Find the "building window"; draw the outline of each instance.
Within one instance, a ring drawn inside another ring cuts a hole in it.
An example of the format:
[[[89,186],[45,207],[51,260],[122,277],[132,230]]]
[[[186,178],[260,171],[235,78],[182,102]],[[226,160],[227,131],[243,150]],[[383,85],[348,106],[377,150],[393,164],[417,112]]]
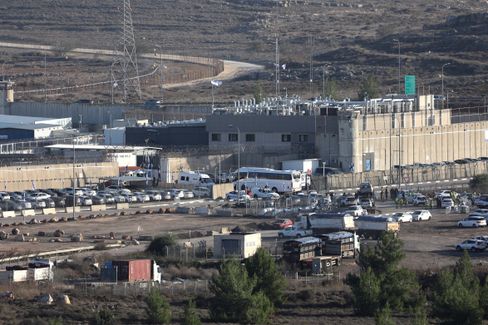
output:
[[[396,122],[396,118],[394,114],[392,115],[391,124],[391,128],[394,129],[398,126],[395,125],[397,124]]]
[[[405,116],[402,112],[401,117],[401,128],[405,128]]]
[[[221,134],[219,133],[212,133],[211,138],[211,139],[213,142],[217,142],[221,141]]]
[[[231,142],[237,142],[238,140],[238,134],[234,133],[230,133],[229,135],[228,133],[228,141]]]
[[[299,136],[299,142],[308,142],[308,135],[302,135],[304,134],[300,135]]]
[[[248,142],[255,142],[255,134],[246,134],[245,141]]]
[[[282,134],[281,137],[281,141],[284,142],[291,142],[291,134]]]
[[[363,123],[362,128],[363,126],[363,131],[366,131],[367,129],[367,116],[363,116]]]

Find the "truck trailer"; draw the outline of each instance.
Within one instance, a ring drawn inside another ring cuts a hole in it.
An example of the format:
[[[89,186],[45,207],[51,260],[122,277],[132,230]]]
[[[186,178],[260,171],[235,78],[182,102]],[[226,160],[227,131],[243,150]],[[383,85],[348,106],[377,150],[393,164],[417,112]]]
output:
[[[101,280],[107,282],[147,282],[152,281],[157,282],[161,282],[161,271],[159,265],[157,265],[155,261],[150,259],[137,259],[133,260],[121,260],[107,261],[102,269],[101,276]]]
[[[362,237],[366,238],[375,239],[379,239],[385,232],[390,232],[396,235],[399,231],[400,227],[399,223],[390,217],[378,216],[360,216],[355,221],[357,229],[357,234]]]
[[[346,230],[353,231],[355,228],[355,224],[354,217],[348,213],[342,212],[329,212],[325,213],[311,213],[307,215],[299,215],[295,224],[299,228],[303,229],[312,230],[313,235],[318,235],[331,232],[338,231]]]

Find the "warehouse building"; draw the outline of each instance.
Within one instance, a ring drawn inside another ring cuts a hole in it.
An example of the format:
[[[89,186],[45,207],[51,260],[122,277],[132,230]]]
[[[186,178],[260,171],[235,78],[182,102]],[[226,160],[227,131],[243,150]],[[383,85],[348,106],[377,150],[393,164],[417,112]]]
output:
[[[71,118],[54,118],[33,117],[10,115],[0,115],[0,139],[3,140],[37,139],[43,139],[51,137],[57,133],[60,133],[71,127]]]

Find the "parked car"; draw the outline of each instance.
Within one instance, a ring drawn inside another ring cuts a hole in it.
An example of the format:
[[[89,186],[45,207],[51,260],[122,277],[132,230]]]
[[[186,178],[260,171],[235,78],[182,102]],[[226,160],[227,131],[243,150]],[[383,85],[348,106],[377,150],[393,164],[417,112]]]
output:
[[[66,195],[65,198],[65,205],[68,207],[72,207],[73,205],[73,201],[74,201],[76,206],[81,206],[82,204],[81,198],[78,196],[75,197],[75,199],[73,199],[73,195]]]
[[[50,195],[42,192],[38,192],[36,193],[30,193],[29,196],[31,199],[38,200],[44,200],[50,198]]]
[[[11,201],[13,201],[20,205],[23,210],[28,209],[32,209],[32,203],[26,200],[20,199],[11,199]]]
[[[93,205],[102,205],[106,203],[105,199],[101,196],[96,195],[92,196],[88,196],[91,198]]]
[[[37,200],[30,198],[26,198],[27,201],[31,203],[33,209],[39,209],[46,208],[46,202],[45,202],[42,200]]]
[[[344,195],[340,197],[339,202],[340,206],[350,206],[357,205],[358,203],[358,201],[356,197],[352,195]]]
[[[150,196],[143,192],[134,192],[133,194],[136,198],[138,200],[136,201],[142,203],[151,201],[150,200]]]
[[[454,201],[450,198],[443,198],[441,201],[441,208],[455,207],[454,206]]]
[[[66,205],[65,198],[61,196],[51,196],[51,198],[54,202],[55,203],[55,207],[64,208]]]
[[[195,187],[193,190],[194,195],[198,197],[209,197],[211,193],[211,192],[210,188],[206,187],[199,186],[201,187]]]
[[[184,194],[183,190],[179,189],[170,189],[169,191],[171,195],[171,199],[180,199],[184,198]]]
[[[432,214],[427,210],[416,210],[411,213],[413,221],[427,221],[431,219],[432,218]]]
[[[411,213],[409,212],[397,212],[399,213],[394,213],[392,216],[392,218],[398,222],[403,223],[407,222],[411,222],[413,221],[413,217]]]
[[[55,201],[53,200],[54,199],[48,198],[43,200],[41,200],[45,202],[46,206],[46,208],[55,208],[56,206]]]
[[[6,200],[4,201],[0,201],[0,206],[3,212],[4,211],[18,211],[22,210],[22,205],[12,200]]]
[[[488,236],[484,235],[478,235],[480,236],[476,236],[470,239],[485,241],[484,242],[488,244]]]
[[[347,208],[346,213],[347,213],[355,217],[357,217],[362,216],[367,214],[367,211],[360,206],[360,205],[356,205]]]
[[[171,192],[169,191],[165,191],[161,193],[163,201],[164,200],[171,200],[173,198]]]
[[[192,191],[188,190],[184,190],[183,192],[184,194],[184,198],[186,199],[190,199],[195,197],[194,193]]]
[[[105,202],[105,204],[111,204],[115,203],[115,199],[113,195],[111,193],[105,192],[98,192],[97,195],[98,196],[101,198],[103,198]],[[124,200],[125,202],[125,199]]]
[[[137,202],[137,197],[132,194],[133,193],[122,192],[118,194],[123,197],[127,201],[125,202],[132,203]]]
[[[0,199],[1,201],[10,200],[11,198],[9,194],[10,193],[4,192],[0,192]]]
[[[239,199],[242,201],[243,200],[251,200],[251,197],[243,190],[242,189],[239,193],[236,191],[232,191],[226,194],[226,200],[233,201],[235,201]]]
[[[463,227],[486,227],[487,225],[486,219],[484,217],[478,216],[471,216],[461,220],[457,223],[458,227],[462,228]]]
[[[486,249],[487,245],[485,241],[478,240],[474,239],[468,239],[459,244],[456,245],[456,250],[463,250],[478,251],[482,251]]]
[[[89,206],[93,205],[93,203],[92,199],[88,196],[80,196],[81,201],[81,205],[84,206]]]
[[[277,233],[279,238],[292,237],[300,238],[301,237],[305,237],[309,235],[311,235],[312,231],[299,228],[296,226],[292,226],[281,230]]]
[[[155,190],[147,190],[149,191],[145,191],[145,192],[149,197],[151,201],[161,201],[162,199],[161,193],[159,191]]]
[[[421,205],[425,205],[427,204],[427,200],[426,196],[420,194],[415,196],[412,201],[413,205],[417,206]]]
[[[478,206],[480,208],[487,208],[488,206],[488,196],[483,196],[485,195],[481,196],[480,196],[475,199],[474,200],[474,205]]]
[[[277,219],[272,223],[273,225],[274,226],[279,229],[284,229],[289,227],[293,225],[293,221],[289,219]]]
[[[359,201],[360,206],[365,209],[370,209],[374,207],[375,205],[373,200],[369,198],[361,198]]]
[[[271,191],[271,189],[265,188],[266,189],[256,187],[251,189],[251,194],[253,198],[271,199],[275,200],[280,198],[280,195],[277,193]]]

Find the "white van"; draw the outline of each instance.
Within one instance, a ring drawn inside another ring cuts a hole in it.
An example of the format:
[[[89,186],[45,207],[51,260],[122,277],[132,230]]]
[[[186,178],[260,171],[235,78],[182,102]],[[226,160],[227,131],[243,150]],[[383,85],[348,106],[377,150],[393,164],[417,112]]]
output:
[[[212,179],[211,179],[209,175],[203,173],[191,171],[185,172],[181,171],[176,182],[178,184],[186,185],[203,186],[212,186],[214,183]]]

